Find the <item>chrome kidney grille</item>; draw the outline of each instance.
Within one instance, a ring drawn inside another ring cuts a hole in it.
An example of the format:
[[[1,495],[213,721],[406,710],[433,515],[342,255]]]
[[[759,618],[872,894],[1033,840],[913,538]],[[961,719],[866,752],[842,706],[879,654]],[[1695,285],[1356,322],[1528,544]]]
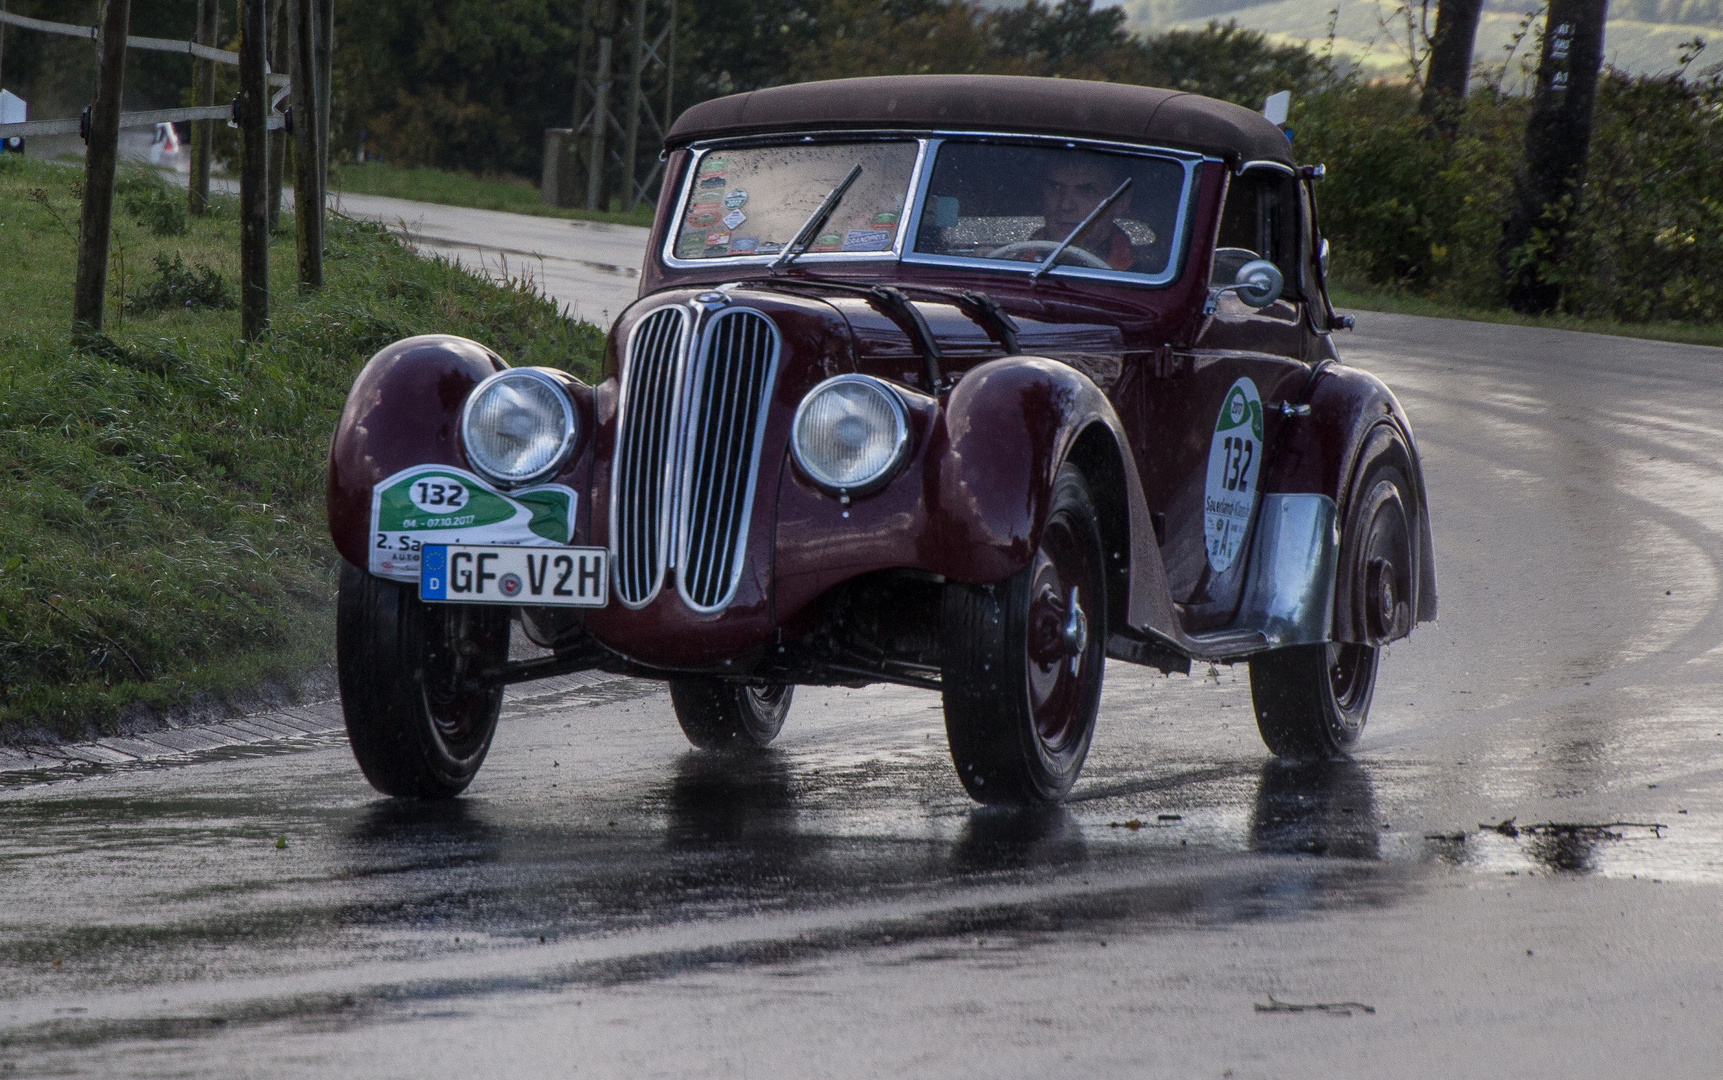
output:
[[[779,332],[767,316],[741,307],[707,316],[699,328],[697,347],[689,348],[689,310],[675,306],[654,312],[638,323],[630,339],[614,468],[611,519],[617,596],[627,607],[642,607],[657,595],[670,565],[677,568],[677,593],[690,608],[703,612],[719,611],[732,600],[742,572],[766,412],[780,350]]]

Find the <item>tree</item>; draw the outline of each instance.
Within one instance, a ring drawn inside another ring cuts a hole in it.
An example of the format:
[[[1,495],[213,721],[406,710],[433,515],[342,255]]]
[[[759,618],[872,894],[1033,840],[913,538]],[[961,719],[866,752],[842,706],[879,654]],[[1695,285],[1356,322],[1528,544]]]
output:
[[[1543,314],[1554,310],[1561,298],[1560,266],[1576,211],[1590,142],[1607,14],[1607,0],[1550,0],[1531,116],[1526,129],[1524,166],[1517,180],[1513,210],[1506,224],[1500,256],[1510,306],[1524,314]]]
[[[1441,131],[1451,138],[1457,131],[1467,95],[1476,36],[1482,8],[1482,0],[1439,0],[1436,30],[1431,45],[1423,96],[1420,103],[1421,113]]]

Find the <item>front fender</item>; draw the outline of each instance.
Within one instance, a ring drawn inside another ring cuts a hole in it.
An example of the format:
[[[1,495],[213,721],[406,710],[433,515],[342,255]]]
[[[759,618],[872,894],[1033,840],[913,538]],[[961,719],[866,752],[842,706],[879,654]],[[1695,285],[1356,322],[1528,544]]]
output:
[[[347,561],[362,568],[368,565],[373,487],[384,478],[416,465],[445,465],[471,471],[459,435],[460,410],[473,387],[488,376],[509,366],[499,355],[478,342],[451,335],[424,335],[397,341],[376,353],[361,371],[349,393],[333,437],[327,468],[326,508],[329,531],[336,548]],[[582,428],[575,448],[556,480],[563,482],[590,466],[590,391],[569,376],[562,380],[573,401]]]
[[[879,569],[914,568],[973,585],[1005,580],[1028,565],[1038,545],[1054,479],[1061,464],[1074,455],[1111,460],[1112,476],[1091,476],[1091,483],[1122,491],[1096,491],[1098,502],[1116,496],[1121,500],[1108,543],[1122,574],[1150,562],[1160,569],[1152,544],[1142,542],[1152,531],[1131,454],[1119,452],[1129,445],[1110,402],[1088,377],[1065,364],[1018,355],[986,362],[967,372],[942,404],[908,391],[917,446],[906,468],[880,492],[844,506],[811,484],[789,463],[780,483],[776,572],[778,617],[788,619],[822,592],[847,578]],[[1152,582],[1140,591],[1133,575],[1124,585],[1132,598],[1152,592]],[[1128,602],[1117,609],[1122,614],[1139,606]]]

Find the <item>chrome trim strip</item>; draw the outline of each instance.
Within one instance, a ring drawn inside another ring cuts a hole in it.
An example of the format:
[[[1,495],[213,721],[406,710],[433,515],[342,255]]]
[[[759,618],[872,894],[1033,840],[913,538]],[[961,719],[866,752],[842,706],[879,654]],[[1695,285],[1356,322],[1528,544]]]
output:
[[[1255,169],[1264,169],[1281,172],[1289,177],[1296,177],[1297,170],[1283,163],[1269,159],[1254,159],[1241,162],[1235,173],[1242,175],[1245,171]]]
[[[676,588],[688,608],[704,615],[724,609],[733,599],[746,563],[747,545],[769,407],[782,351],[781,334],[772,319],[753,308],[741,307],[719,311],[702,325],[696,361],[687,384],[688,418],[682,437],[684,459],[679,471],[676,552]],[[724,371],[714,370],[720,360],[727,365]],[[692,521],[697,507],[702,521]],[[728,326],[743,320],[752,325]],[[737,439],[749,440],[738,448]]]
[[[1321,494],[1263,494],[1251,547],[1248,581],[1232,632],[1253,631],[1262,633],[1268,648],[1325,642],[1332,638],[1333,608],[1338,565],[1337,509],[1333,499]]]
[[[626,607],[639,610],[651,602],[661,590],[669,559],[676,433],[681,411],[681,387],[688,352],[690,313],[682,305],[665,305],[645,314],[632,325],[620,361],[616,438],[612,459],[609,548],[615,597]],[[652,514],[640,503],[643,492],[657,485],[656,513]],[[644,403],[656,396],[662,403],[655,427]],[[637,383],[636,377],[653,379],[652,389]],[[639,421],[634,417],[637,396],[642,397]],[[645,366],[656,360],[655,371]]]

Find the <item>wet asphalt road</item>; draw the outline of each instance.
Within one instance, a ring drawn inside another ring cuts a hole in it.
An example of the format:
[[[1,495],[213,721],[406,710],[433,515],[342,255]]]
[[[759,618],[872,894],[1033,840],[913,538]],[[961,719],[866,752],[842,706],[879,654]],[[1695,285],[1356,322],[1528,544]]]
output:
[[[661,691],[629,680],[510,706],[484,772],[458,803],[428,807],[376,799],[336,736],[212,753],[185,765],[84,772],[0,787],[0,1075],[225,1076],[1550,1076],[1716,1077],[1723,1054],[1723,617],[1722,350],[1362,313],[1344,354],[1394,386],[1416,424],[1432,498],[1443,617],[1390,652],[1357,760],[1320,769],[1275,765],[1256,738],[1243,667],[1167,678],[1114,662],[1085,778],[1063,809],[1024,816],[972,809],[949,767],[936,697],[902,688],[802,690],[776,749],[744,764],[689,752]],[[1527,824],[1638,822],[1569,834],[1480,829],[1509,818]],[[1346,1009],[1279,1011],[1275,1003],[1340,1005]]]

